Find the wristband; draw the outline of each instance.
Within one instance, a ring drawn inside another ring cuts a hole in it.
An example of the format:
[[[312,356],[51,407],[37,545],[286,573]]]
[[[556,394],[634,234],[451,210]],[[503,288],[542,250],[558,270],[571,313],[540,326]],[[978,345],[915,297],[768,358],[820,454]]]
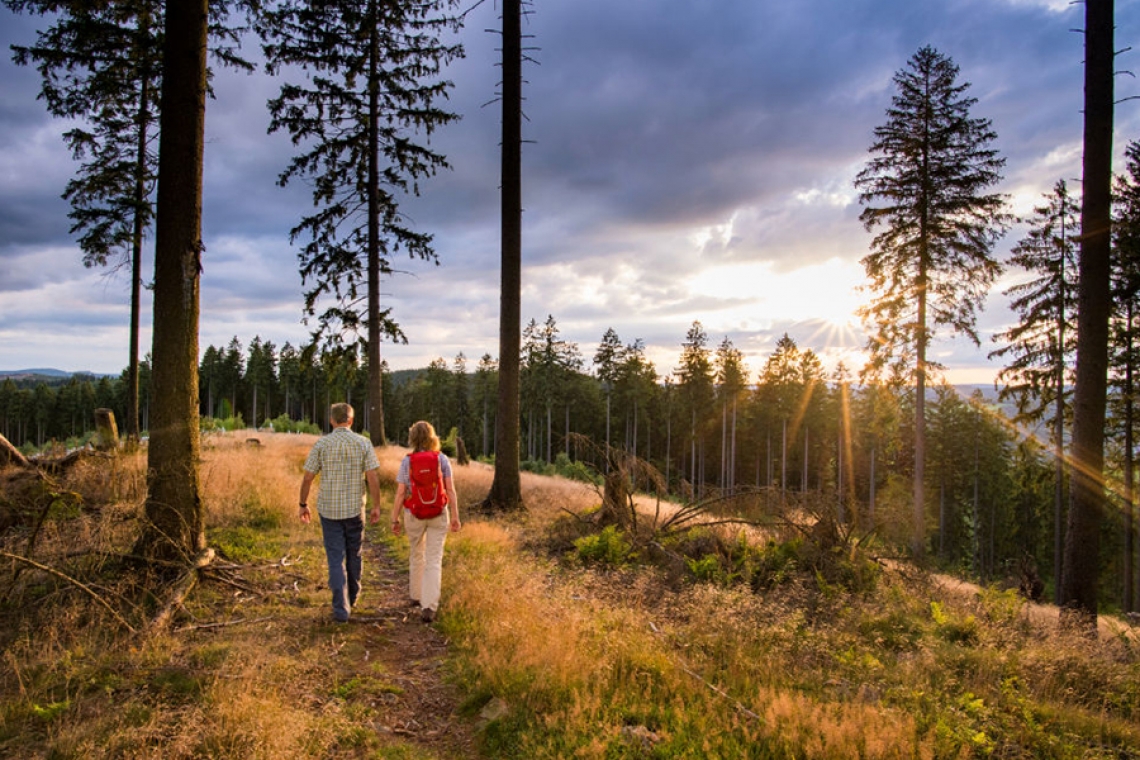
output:
[[[304,510],[308,509],[308,507],[307,503],[303,502],[301,502],[299,506],[300,506],[300,509]]]

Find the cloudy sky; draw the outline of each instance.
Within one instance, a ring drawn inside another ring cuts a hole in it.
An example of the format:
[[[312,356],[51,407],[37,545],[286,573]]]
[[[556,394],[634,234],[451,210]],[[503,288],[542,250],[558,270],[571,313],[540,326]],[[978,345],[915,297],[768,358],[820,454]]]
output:
[[[921,46],[930,45],[953,58],[978,101],[973,114],[992,119],[1007,166],[1002,186],[1017,212],[1028,213],[1058,179],[1080,179],[1083,39],[1083,6],[1063,0],[621,0],[536,0],[524,27],[535,63],[526,66],[524,146],[523,321],[554,316],[563,337],[578,344],[588,363],[608,327],[626,343],[641,339],[662,376],[672,371],[689,326],[699,319],[713,347],[729,337],[756,372],[784,332],[825,359],[859,367],[864,336],[852,312],[866,297],[861,259],[869,246],[852,183],[893,94],[891,78]],[[0,371],[36,367],[118,373],[127,363],[128,280],[125,273],[85,269],[71,237],[61,192],[75,167],[59,137],[67,126],[45,116],[36,72],[0,61]],[[468,56],[451,67],[452,107],[463,119],[432,138],[454,169],[424,183],[422,196],[402,202],[416,229],[433,234],[440,264],[397,260],[401,273],[382,284],[384,296],[410,343],[383,347],[392,368],[422,367],[436,357],[497,355],[499,256],[499,108],[496,102],[499,7],[488,0],[472,10],[461,36]],[[311,208],[303,185],[282,190],[274,182],[292,153],[286,136],[267,134],[266,102],[281,84],[263,76],[219,72],[207,117],[201,345],[225,346],[234,337],[301,344],[309,333],[301,318],[301,282],[286,231]],[[1009,273],[979,318],[983,346],[942,339],[934,349],[955,382],[987,382],[998,369],[985,358],[1011,317],[1000,292],[1017,274]],[[1117,49],[1140,45],[1140,0],[1116,0]],[[40,20],[0,10],[0,42],[29,44]],[[1126,142],[1140,138],[1140,100],[1117,107],[1117,167]],[[1135,78],[1118,77],[1117,98],[1140,94]],[[1118,69],[1140,70],[1140,51],[1121,55]],[[1025,230],[1015,228],[997,248],[1002,258]],[[150,346],[150,300],[145,302],[143,347]]]

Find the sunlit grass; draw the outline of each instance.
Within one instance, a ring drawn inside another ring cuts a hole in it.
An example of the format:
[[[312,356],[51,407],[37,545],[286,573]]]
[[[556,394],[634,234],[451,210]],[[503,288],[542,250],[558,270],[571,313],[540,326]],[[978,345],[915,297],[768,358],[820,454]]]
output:
[[[998,590],[964,590],[888,569],[858,594],[796,568],[797,551],[781,533],[741,532],[771,554],[775,574],[754,588],[696,560],[684,578],[601,550],[588,562],[572,539],[552,535],[597,504],[599,495],[584,484],[523,473],[526,514],[488,518],[467,508],[487,493],[494,473],[484,465],[456,468],[465,528],[448,539],[439,627],[449,639],[448,671],[466,697],[458,720],[470,722],[486,758],[967,758],[971,757],[1110,758],[1140,755],[1140,674],[1135,639],[1122,634],[1093,641],[1043,622],[1018,596]],[[203,441],[202,486],[210,541],[221,553],[220,565],[240,564],[230,581],[199,584],[172,630],[160,635],[128,635],[76,589],[42,574],[5,569],[0,678],[0,756],[70,758],[428,758],[414,743],[382,732],[385,700],[408,693],[369,653],[384,642],[384,631],[339,630],[321,617],[327,602],[319,527],[297,521],[296,504],[303,460],[315,436],[261,435],[259,447],[232,433]],[[35,556],[47,564],[71,562],[136,621],[147,612],[113,558],[129,548],[145,494],[144,459],[137,457],[80,469],[58,488],[77,495],[84,508],[46,523]],[[700,529],[686,540],[693,544],[737,541],[729,529]],[[403,450],[380,451],[386,499]],[[399,550],[402,542],[370,529],[369,538]],[[11,551],[25,546],[26,533],[4,538]],[[209,622],[239,622],[229,627],[195,629]]]

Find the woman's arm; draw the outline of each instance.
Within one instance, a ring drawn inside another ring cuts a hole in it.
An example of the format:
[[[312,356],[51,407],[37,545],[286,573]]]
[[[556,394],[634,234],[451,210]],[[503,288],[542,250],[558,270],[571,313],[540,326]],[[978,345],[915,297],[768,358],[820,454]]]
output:
[[[396,489],[391,513],[393,534],[398,534],[401,532],[402,524],[401,518],[406,491],[406,486],[402,483],[398,483]]]
[[[459,505],[453,477],[444,477],[444,484],[448,497],[448,508],[450,515],[450,529],[453,531],[459,531],[461,524],[459,514]]]

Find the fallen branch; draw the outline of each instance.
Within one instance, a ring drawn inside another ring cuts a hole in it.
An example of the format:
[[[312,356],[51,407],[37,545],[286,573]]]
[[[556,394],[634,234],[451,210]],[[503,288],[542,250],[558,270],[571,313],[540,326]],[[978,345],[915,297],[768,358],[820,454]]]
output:
[[[256,596],[265,596],[264,592],[233,578],[228,577],[218,568],[210,568],[206,570],[211,578],[215,580]]]
[[[274,616],[267,616],[248,620],[246,619],[189,625],[175,629],[176,633],[198,630],[218,628],[242,624],[251,624],[273,620]]]
[[[0,466],[11,464],[24,468],[29,468],[31,465],[25,456],[0,433]]]
[[[63,580],[73,585],[83,591],[108,610],[117,621],[132,633],[137,633],[136,629],[129,624],[108,602],[87,585],[55,569],[22,556],[0,551],[0,556],[24,563]]]
[[[200,570],[208,566],[215,556],[214,549],[208,547],[198,555],[186,573],[175,584],[172,590],[171,595],[163,607],[147,626],[147,630],[151,632],[157,631],[168,625],[174,613],[180,606],[199,579]]]
[[[681,656],[675,653],[680,669],[703,684],[712,691],[723,698],[733,703],[733,707],[740,713],[759,721],[763,720],[761,716],[744,706],[740,701],[735,699],[721,688],[712,683],[686,665]],[[654,623],[650,621],[649,626],[652,632],[664,640],[664,636]]]

